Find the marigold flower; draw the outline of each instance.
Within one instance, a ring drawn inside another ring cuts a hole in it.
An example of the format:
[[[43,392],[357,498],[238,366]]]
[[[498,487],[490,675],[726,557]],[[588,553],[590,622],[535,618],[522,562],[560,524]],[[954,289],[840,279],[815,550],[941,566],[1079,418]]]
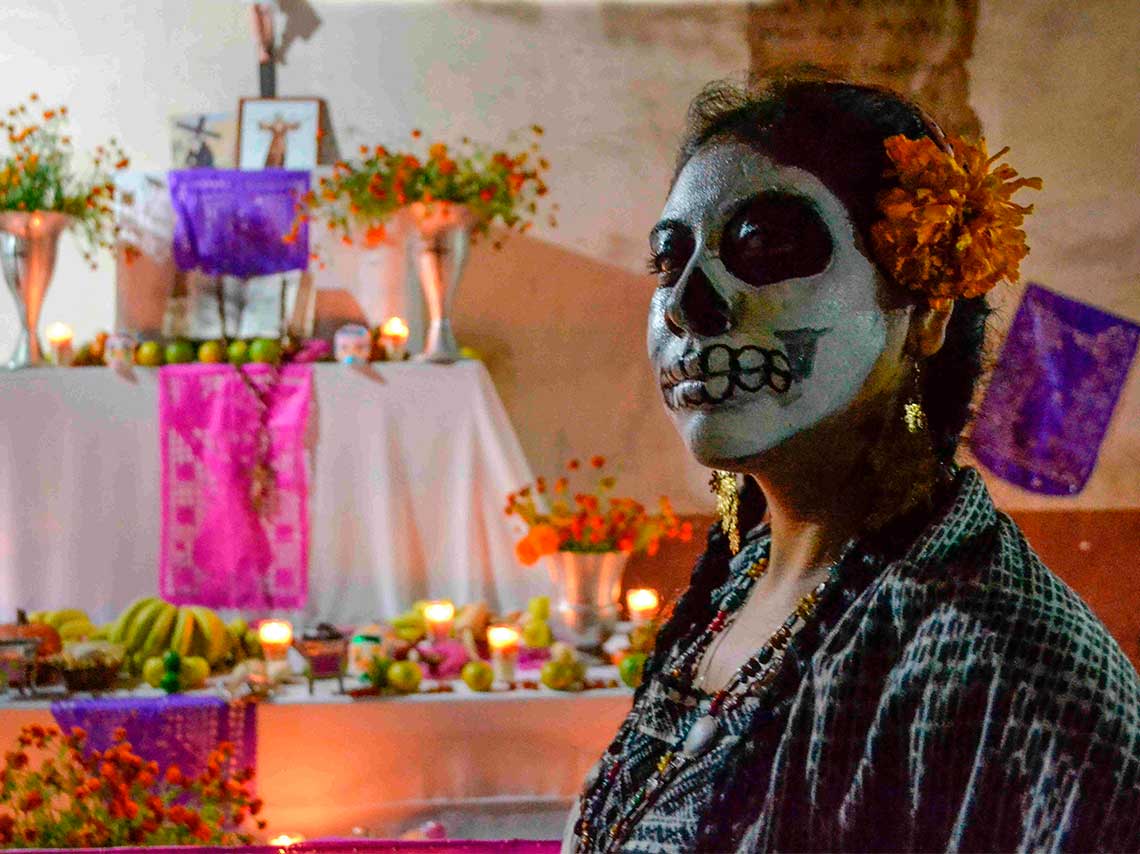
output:
[[[180,768],[175,765],[170,765],[165,772],[165,781],[171,785],[181,785],[184,781],[184,776]]]
[[[540,555],[536,546],[529,536],[527,536],[517,542],[515,548],[515,553],[517,558],[523,565],[530,566],[537,562]]]
[[[418,139],[422,136],[422,132],[419,128],[411,130],[411,135],[413,139]]]
[[[913,140],[897,134],[883,143],[892,165],[887,174],[899,185],[879,195],[878,204],[883,218],[871,227],[872,247],[878,260],[902,287],[926,295],[932,304],[945,305],[955,298],[971,298],[985,294],[1003,279],[1015,283],[1019,278],[1019,261],[1029,253],[1024,233],[1019,227],[1033,208],[1012,203],[1011,196],[1022,188],[1041,189],[1041,178],[1019,178],[1017,172],[1005,163],[991,171],[991,167],[1008,149],[988,157],[984,139],[975,145],[955,136],[949,139],[950,155],[929,138]]]
[[[566,463],[566,468],[570,471],[577,471],[580,467],[580,461],[576,459],[572,459]]]
[[[42,793],[37,790],[33,790],[26,794],[20,803],[20,810],[28,812],[35,810],[45,802]]]
[[[593,468],[598,469],[602,468],[605,464],[605,457],[598,455],[594,455],[591,459],[590,463]]]

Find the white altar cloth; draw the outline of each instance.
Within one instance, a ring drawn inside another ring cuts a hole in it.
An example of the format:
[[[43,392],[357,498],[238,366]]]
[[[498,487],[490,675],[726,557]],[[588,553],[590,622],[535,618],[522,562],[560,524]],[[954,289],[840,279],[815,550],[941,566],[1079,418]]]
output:
[[[357,623],[395,614],[422,597],[447,597],[460,602],[487,599],[492,607],[521,608],[530,596],[551,591],[543,568],[520,566],[513,553],[516,534],[502,510],[506,494],[533,478],[486,368],[476,360],[447,365],[377,363],[361,370],[332,364],[315,364],[314,401],[310,426],[310,599],[301,619]],[[86,608],[96,621],[108,621],[136,596],[156,594],[160,514],[160,487],[155,369],[136,369],[133,383],[106,369],[43,369],[0,374],[0,616],[12,617],[15,609]]]

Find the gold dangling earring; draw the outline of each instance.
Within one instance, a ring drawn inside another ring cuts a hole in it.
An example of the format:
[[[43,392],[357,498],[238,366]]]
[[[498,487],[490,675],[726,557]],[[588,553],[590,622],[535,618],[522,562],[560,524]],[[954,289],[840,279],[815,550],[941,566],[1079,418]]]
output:
[[[735,474],[726,471],[714,470],[710,480],[710,488],[716,496],[716,511],[719,517],[722,531],[728,536],[730,553],[734,555],[740,551],[740,534],[738,526],[738,519],[739,499]]]
[[[925,430],[927,426],[927,418],[922,406],[921,379],[921,371],[920,362],[916,359],[914,363],[914,368],[911,381],[912,389],[908,400],[904,405],[903,417],[908,431],[914,435]]]

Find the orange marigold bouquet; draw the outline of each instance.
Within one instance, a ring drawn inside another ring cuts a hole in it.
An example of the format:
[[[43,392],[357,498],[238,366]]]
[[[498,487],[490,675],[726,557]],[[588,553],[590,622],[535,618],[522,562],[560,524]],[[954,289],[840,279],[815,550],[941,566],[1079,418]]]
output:
[[[266,822],[256,818],[262,803],[251,794],[252,769],[233,770],[234,745],[224,742],[210,756],[203,774],[188,779],[174,764],[161,772],[156,762],[147,762],[134,753],[121,727],[115,734],[114,744],[105,751],[85,751],[86,733],[77,727],[65,735],[57,727],[34,724],[24,727],[15,750],[8,752],[0,772],[0,847],[77,848],[149,845],[236,845],[252,843],[254,837],[241,829],[250,822],[263,829]]]
[[[0,118],[0,129],[6,134],[10,149],[9,155],[0,161],[0,211],[50,211],[69,215],[79,232],[86,260],[94,266],[95,254],[99,248],[111,248],[116,234],[113,209],[114,189],[113,174],[129,166],[129,161],[113,137],[107,145],[95,147],[90,171],[85,175],[74,169],[72,141],[66,130],[68,111],[67,106],[49,107],[41,104],[37,94],[32,93],[27,101],[8,110],[6,117]]]
[[[288,242],[296,240],[301,223],[316,216],[324,220],[330,231],[340,232],[342,241],[352,245],[354,232],[359,228],[364,244],[371,248],[387,240],[386,223],[402,208],[415,202],[465,205],[474,216],[474,234],[485,234],[493,223],[524,233],[531,228],[538,211],[538,199],[549,192],[542,174],[549,168],[536,140],[522,151],[486,150],[464,137],[455,150],[440,141],[428,145],[425,157],[422,152],[390,150],[383,146],[361,146],[359,159],[335,163],[332,176],[320,178],[318,188],[306,194],[300,202],[291,231],[283,238]],[[542,126],[534,125],[531,130],[536,137],[543,134]],[[412,138],[420,141],[423,132],[413,130]],[[557,225],[553,212],[547,220],[551,226]]]
[[[1008,151],[1007,147],[989,157],[984,140],[975,144],[958,137],[949,137],[947,152],[930,138],[910,139],[897,134],[884,142],[891,165],[887,176],[896,179],[899,185],[881,194],[878,203],[883,218],[872,226],[871,233],[875,255],[901,286],[926,295],[931,303],[944,306],[956,298],[969,298],[983,295],[1004,279],[1015,283],[1019,277],[1019,263],[1029,252],[1021,222],[1034,208],[1013,203],[1011,196],[1022,188],[1041,189],[1041,178],[1021,178],[1008,163],[990,169]]]
[[[516,556],[524,565],[533,565],[542,557],[558,551],[584,552],[643,551],[651,555],[657,553],[662,538],[689,541],[692,535],[692,523],[679,521],[668,499],[662,495],[658,503],[658,512],[652,513],[641,503],[631,498],[612,496],[617,478],[604,472],[605,458],[596,455],[588,463],[597,476],[593,491],[571,494],[568,476],[559,477],[551,485],[544,476],[508,496],[505,511],[508,516],[517,515],[528,525],[527,533],[516,544]],[[565,465],[569,473],[579,472],[583,467],[579,460],[572,459]]]

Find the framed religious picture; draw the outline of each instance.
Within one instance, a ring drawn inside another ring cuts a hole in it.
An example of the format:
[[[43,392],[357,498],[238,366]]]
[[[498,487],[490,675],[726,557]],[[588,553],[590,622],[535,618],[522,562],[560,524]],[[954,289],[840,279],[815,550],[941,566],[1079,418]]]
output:
[[[249,170],[268,168],[310,169],[318,165],[319,143],[323,104],[320,98],[242,98],[239,103],[237,158],[238,168]]]
[[[236,121],[233,112],[225,113],[197,113],[177,114],[170,117],[172,155],[171,166],[176,169],[193,168],[231,168],[234,164],[234,155],[236,131]]]

